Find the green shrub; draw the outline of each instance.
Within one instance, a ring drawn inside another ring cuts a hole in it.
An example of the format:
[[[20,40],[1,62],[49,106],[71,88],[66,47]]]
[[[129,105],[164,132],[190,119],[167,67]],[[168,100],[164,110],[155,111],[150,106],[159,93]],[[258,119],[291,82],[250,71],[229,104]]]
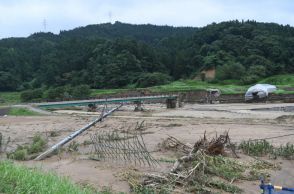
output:
[[[228,63],[217,67],[216,79],[219,80],[234,79],[238,79],[244,75],[246,71],[244,66],[242,64],[238,63]]]
[[[87,85],[80,85],[76,86],[72,88],[72,92],[71,93],[72,97],[77,98],[86,98],[90,96],[91,92],[90,87]]]
[[[253,65],[255,66],[251,66],[248,70],[247,74],[246,75],[242,77],[241,82],[244,84],[250,84],[258,82],[260,79],[266,76],[266,68],[264,66],[260,65]]]
[[[158,85],[168,84],[171,80],[171,77],[169,75],[162,73],[157,72],[153,73],[146,73],[141,76],[137,81],[137,87],[148,87]]]
[[[90,96],[91,92],[90,87],[87,85],[79,85],[74,87],[68,86],[62,86],[54,88],[51,88],[46,91],[46,93],[45,97],[49,100],[65,100],[75,98],[85,98]]]
[[[244,84],[252,84],[257,82],[260,78],[256,75],[246,75],[248,76],[244,76],[241,80],[241,83]]]
[[[17,160],[27,160],[28,158],[28,149],[25,145],[24,147],[22,146],[18,146],[14,152],[13,153],[9,153],[7,154],[7,158]]]
[[[33,154],[41,152],[45,149],[46,143],[46,141],[38,134],[33,137],[33,141],[31,145],[27,146],[29,145],[21,146],[19,145],[14,152],[10,153],[7,154],[7,158],[17,160],[28,160],[29,158],[29,154]]]
[[[27,102],[34,101],[42,99],[43,94],[43,90],[41,89],[35,89],[33,90],[27,90],[22,92],[20,96],[22,102]]]
[[[29,150],[28,150],[30,154],[37,153],[38,153],[44,150],[46,143],[46,142],[40,135],[36,135],[33,137],[33,141],[30,147],[29,146]]]
[[[51,88],[46,91],[46,93],[45,97],[49,100],[62,100],[64,97],[65,91],[66,93],[66,88],[64,87],[58,87],[54,88]]]

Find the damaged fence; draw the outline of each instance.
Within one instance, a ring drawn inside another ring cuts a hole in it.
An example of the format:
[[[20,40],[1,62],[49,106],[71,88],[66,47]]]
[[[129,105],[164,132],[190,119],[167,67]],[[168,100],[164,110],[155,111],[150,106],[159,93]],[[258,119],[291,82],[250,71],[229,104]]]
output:
[[[145,143],[141,134],[133,134],[127,133],[121,134],[117,131],[109,132],[102,131],[90,136],[94,146],[94,159],[99,160],[103,160],[119,162],[123,161],[126,164],[134,164],[136,165],[153,167],[157,165],[158,163],[151,155],[148,151],[146,147]]]

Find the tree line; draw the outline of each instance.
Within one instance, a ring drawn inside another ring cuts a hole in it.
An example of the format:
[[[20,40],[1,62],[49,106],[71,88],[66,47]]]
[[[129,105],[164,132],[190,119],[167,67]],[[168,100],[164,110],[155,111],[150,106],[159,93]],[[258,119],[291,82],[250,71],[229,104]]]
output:
[[[240,84],[250,84],[268,76],[287,73],[294,73],[294,28],[288,25],[281,25],[273,23],[261,23],[254,21],[236,21],[213,23],[201,28],[146,25],[134,25],[117,22],[113,24],[108,23],[86,26],[67,31],[61,31],[58,35],[50,33],[36,33],[26,38],[9,38],[0,40],[0,91],[19,91],[40,89],[51,90],[62,87],[74,87],[82,85],[86,85],[91,88],[145,87],[167,83],[170,81],[185,78],[194,78],[201,70],[213,67],[217,68],[217,78],[212,81],[235,80]]]

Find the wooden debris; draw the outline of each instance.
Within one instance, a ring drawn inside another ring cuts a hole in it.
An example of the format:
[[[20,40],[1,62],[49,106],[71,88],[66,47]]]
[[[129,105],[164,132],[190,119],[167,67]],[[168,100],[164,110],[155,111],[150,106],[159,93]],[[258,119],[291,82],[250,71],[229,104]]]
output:
[[[153,193],[159,193],[162,191],[167,191],[167,193],[173,193],[179,188],[181,192],[196,193],[213,193],[212,190],[229,193],[240,193],[243,191],[239,187],[232,184],[236,181],[241,180],[257,180],[261,175],[265,174],[264,169],[271,169],[271,165],[261,169],[255,162],[247,162],[245,163],[235,158],[225,157],[229,147],[233,151],[228,133],[227,132],[211,139],[206,138],[206,134],[189,149],[189,153],[177,159],[172,168],[169,172],[158,174],[143,174],[136,180],[143,179],[143,181],[137,183],[135,188],[146,188]],[[176,148],[180,145],[186,145],[175,138],[169,136],[167,145]]]
[[[230,148],[234,156],[238,158],[237,154],[236,154],[234,145],[230,142],[230,138],[227,131],[223,134],[218,136],[217,135],[209,141],[206,137],[206,131],[204,134],[204,137],[195,143],[192,152],[194,153],[198,151],[199,150],[204,150],[205,153],[209,155],[224,155],[225,153],[225,147],[226,147]]]
[[[188,145],[183,143],[174,137],[173,136],[169,136],[168,138],[163,141],[160,145],[161,148],[168,150],[174,150],[179,151],[185,154],[186,154],[190,153],[191,149],[193,148]]]

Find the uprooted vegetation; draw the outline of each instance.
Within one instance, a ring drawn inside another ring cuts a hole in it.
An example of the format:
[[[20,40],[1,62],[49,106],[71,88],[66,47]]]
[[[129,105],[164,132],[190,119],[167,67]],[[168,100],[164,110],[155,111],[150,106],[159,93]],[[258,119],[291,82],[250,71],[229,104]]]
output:
[[[132,189],[135,193],[139,193],[149,191],[156,193],[169,193],[176,189],[183,189],[187,192],[198,193],[214,193],[214,191],[223,191],[231,193],[240,193],[243,191],[239,187],[233,184],[235,181],[242,180],[258,180],[260,176],[268,176],[266,170],[279,168],[278,166],[262,161],[257,160],[249,163],[242,162],[236,159],[220,156],[211,156],[206,154],[202,151],[198,151],[193,157],[193,160],[187,161],[183,163],[183,167],[177,171],[159,175],[155,174],[143,174],[136,171],[130,171],[122,173],[121,177],[128,181]]]
[[[158,144],[158,146],[160,149],[161,150],[171,150],[177,153],[183,153],[188,154],[192,148],[193,147],[188,144],[185,144],[180,141],[174,137],[172,136],[170,136],[162,142]]]
[[[280,168],[279,166],[257,158],[246,162],[242,161],[236,154],[236,146],[230,142],[228,132],[223,135],[217,136],[209,140],[205,136],[194,144],[188,154],[186,149],[189,147],[172,137],[169,137],[167,142],[171,143],[173,149],[177,148],[181,150],[185,155],[177,159],[169,172],[158,174],[141,173],[137,171],[132,170],[119,174],[122,178],[129,182],[133,192],[138,193],[146,192],[157,193],[169,193],[176,190],[185,190],[185,192],[198,193],[214,193],[218,192],[241,193],[243,190],[233,183],[241,180],[248,181],[258,180],[261,176],[265,178],[269,176],[268,170]]]
[[[15,151],[11,152],[12,153],[7,153],[7,158],[17,160],[28,160],[33,158],[40,152],[44,151],[45,148],[47,143],[47,139],[46,141],[41,135],[37,134],[33,137],[32,142],[30,145],[18,145]]]

